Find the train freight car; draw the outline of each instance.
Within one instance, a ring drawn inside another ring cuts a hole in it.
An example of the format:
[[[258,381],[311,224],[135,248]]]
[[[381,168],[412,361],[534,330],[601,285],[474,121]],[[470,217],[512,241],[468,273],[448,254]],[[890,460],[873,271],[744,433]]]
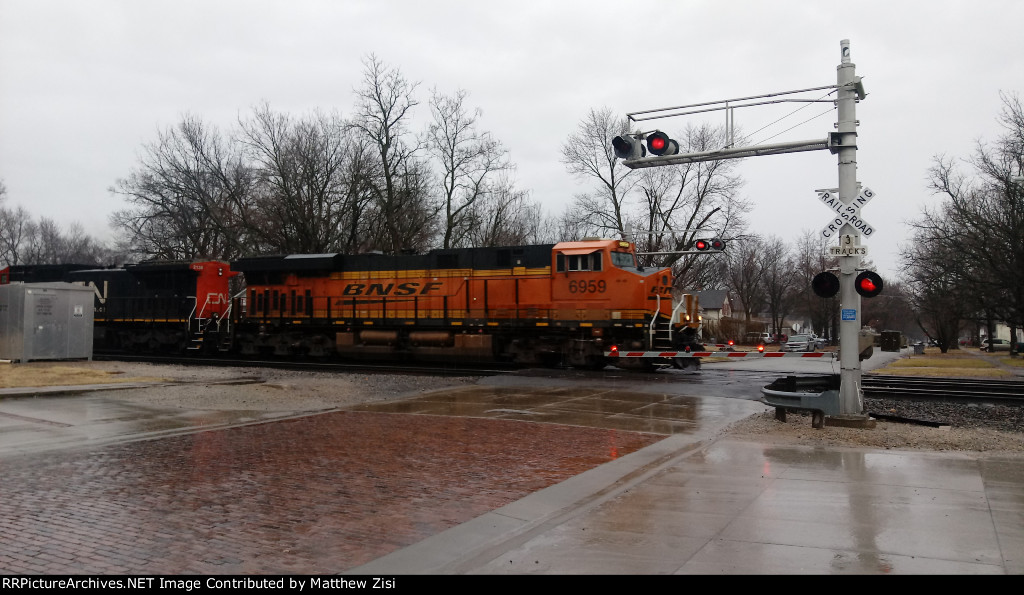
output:
[[[150,261],[117,268],[99,268],[82,265],[19,265],[0,270],[0,283],[18,282],[31,283],[61,281],[90,286],[94,293],[94,347],[96,351],[121,350],[182,353],[211,351],[217,348],[226,351],[231,347],[231,306],[230,279],[236,275],[225,262]]]
[[[0,285],[19,282],[26,283],[41,283],[66,282],[68,274],[73,271],[95,268],[95,265],[71,264],[49,264],[47,265],[12,265],[0,270]]]
[[[231,269],[245,275],[245,307],[237,309],[236,348],[245,354],[305,355],[313,357],[380,358],[451,361],[507,361],[527,365],[567,364],[584,368],[605,366],[604,350],[614,345],[627,349],[649,349],[655,346],[696,349],[697,303],[694,296],[685,296],[673,309],[671,269],[638,267],[632,243],[612,239],[529,246],[438,250],[419,255],[345,254],[294,255],[245,258],[232,262]],[[699,366],[699,359],[688,357],[684,365]]]

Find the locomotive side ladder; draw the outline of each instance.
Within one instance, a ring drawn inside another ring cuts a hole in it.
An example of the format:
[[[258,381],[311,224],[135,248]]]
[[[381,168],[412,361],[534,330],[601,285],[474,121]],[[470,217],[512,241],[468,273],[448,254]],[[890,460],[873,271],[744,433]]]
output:
[[[196,302],[188,318],[188,351],[197,352],[203,351],[206,345],[206,339],[210,332],[216,333],[217,341],[216,349],[221,352],[228,351],[231,347],[231,306],[230,302],[223,318],[214,313],[209,316],[203,316],[210,305],[211,301],[208,295],[202,309],[197,312],[198,301],[195,297],[189,296]]]

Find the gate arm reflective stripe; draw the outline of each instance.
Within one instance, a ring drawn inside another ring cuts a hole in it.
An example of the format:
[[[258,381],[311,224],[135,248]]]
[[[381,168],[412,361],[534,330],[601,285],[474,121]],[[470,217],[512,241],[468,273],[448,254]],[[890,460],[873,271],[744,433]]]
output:
[[[769,352],[765,353],[757,352],[674,352],[642,351],[632,352],[609,351],[604,353],[605,357],[632,358],[668,358],[691,357],[724,357],[728,358],[759,357],[767,357],[771,358],[786,357],[821,358],[827,357],[836,358],[836,352],[812,352],[808,353],[796,352]]]

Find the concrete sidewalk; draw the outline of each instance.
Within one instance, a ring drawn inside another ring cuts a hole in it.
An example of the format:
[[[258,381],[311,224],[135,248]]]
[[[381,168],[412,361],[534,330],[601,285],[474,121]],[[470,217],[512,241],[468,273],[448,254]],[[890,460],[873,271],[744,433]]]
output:
[[[381,558],[348,571],[353,574],[1024,574],[1024,455],[995,455],[825,447],[781,447],[708,435],[676,435]]]

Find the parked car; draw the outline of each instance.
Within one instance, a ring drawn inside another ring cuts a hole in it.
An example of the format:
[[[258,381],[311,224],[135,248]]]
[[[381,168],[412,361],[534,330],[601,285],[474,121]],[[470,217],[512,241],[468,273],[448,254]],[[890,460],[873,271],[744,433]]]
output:
[[[1011,344],[1008,340],[996,338],[992,339],[986,338],[981,341],[980,350],[987,351],[990,343],[994,351],[1011,351]]]
[[[780,351],[791,352],[814,352],[817,348],[817,340],[813,335],[805,334],[793,335],[786,343],[781,346]]]
[[[775,342],[770,333],[763,333],[751,332],[746,334],[745,343],[752,345],[759,345],[757,344],[765,345],[772,344]]]

